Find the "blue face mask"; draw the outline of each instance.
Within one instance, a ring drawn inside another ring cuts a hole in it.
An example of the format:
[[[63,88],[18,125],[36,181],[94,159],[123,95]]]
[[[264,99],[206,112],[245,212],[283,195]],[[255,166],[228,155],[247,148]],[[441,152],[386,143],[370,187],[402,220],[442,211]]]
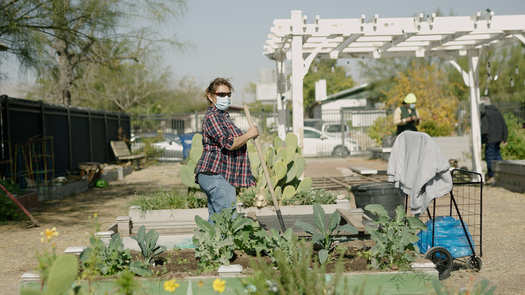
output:
[[[411,104],[409,104],[409,108],[412,109],[416,108],[415,107],[415,104],[413,103]]]
[[[219,110],[223,110],[224,111],[228,109],[231,103],[231,99],[229,96],[223,97],[221,97],[217,96],[217,102],[215,105]]]

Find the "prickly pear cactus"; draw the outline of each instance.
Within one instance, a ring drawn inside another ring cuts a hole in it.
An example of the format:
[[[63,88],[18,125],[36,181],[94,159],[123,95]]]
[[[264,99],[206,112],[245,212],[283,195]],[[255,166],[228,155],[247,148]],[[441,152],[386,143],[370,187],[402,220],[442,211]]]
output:
[[[200,189],[199,185],[195,183],[195,169],[198,162],[201,156],[203,151],[202,142],[202,135],[197,133],[193,136],[192,141],[192,147],[189,154],[189,158],[187,164],[182,166],[179,171],[179,175],[183,184],[193,189]]]
[[[305,167],[305,160],[300,151],[297,138],[293,133],[288,133],[284,141],[277,136],[273,141],[273,146],[263,149],[262,154],[264,155],[271,181],[277,198],[280,203],[284,200],[291,198],[298,193],[310,191],[312,184],[311,178],[307,177],[300,179],[303,174]],[[260,159],[253,144],[248,143],[248,150],[252,173],[254,176],[257,184],[256,188],[259,195],[264,195],[267,199],[269,205],[273,203],[268,199],[271,198],[266,178],[264,174]],[[244,192],[253,193],[249,189]]]

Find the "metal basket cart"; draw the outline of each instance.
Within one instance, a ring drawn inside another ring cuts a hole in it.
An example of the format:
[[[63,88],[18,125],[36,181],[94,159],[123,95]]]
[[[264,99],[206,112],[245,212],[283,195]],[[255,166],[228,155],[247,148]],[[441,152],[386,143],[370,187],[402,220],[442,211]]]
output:
[[[482,252],[482,179],[481,174],[464,170],[454,169],[451,171],[453,182],[453,188],[449,194],[450,198],[443,196],[438,198],[434,198],[427,208],[426,213],[421,215],[420,218],[423,222],[432,221],[432,241],[431,248],[424,253],[424,257],[430,260],[435,264],[439,274],[438,276],[441,281],[448,278],[453,268],[454,259],[449,248],[434,241],[436,227],[435,224],[436,217],[441,216],[451,216],[460,221],[466,238],[472,254],[469,256],[455,258],[466,263],[467,268],[479,271],[482,267],[482,262],[481,260]],[[479,256],[475,254],[479,252]]]

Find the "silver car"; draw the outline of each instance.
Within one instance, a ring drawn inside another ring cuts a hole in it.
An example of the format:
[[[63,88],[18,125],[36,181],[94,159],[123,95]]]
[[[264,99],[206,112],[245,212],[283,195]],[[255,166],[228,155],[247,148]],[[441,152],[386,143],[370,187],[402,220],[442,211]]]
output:
[[[177,135],[169,133],[161,133],[149,132],[134,135],[131,139],[131,149],[132,153],[144,152],[145,147],[146,143],[150,143],[154,147],[157,152],[156,157],[152,158],[161,161],[183,161],[183,145],[180,139]]]
[[[304,137],[303,142],[304,146],[303,151],[303,155],[307,157],[332,156],[343,157],[354,155],[359,155],[361,150],[357,142],[348,138],[345,138],[344,145],[340,137],[335,137],[311,127],[304,127]]]

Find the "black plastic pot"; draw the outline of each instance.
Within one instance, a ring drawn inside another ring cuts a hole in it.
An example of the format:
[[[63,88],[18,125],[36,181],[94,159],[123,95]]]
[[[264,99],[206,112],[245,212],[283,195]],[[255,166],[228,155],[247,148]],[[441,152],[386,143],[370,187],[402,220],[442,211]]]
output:
[[[388,213],[390,218],[394,218],[396,215],[395,209],[400,205],[405,206],[405,195],[400,188],[395,188],[393,183],[387,182],[379,182],[375,183],[370,183],[354,186],[350,189],[354,196],[356,207],[364,210],[365,207],[370,204],[379,204],[383,206]],[[365,212],[371,219],[377,219],[377,216],[365,210]]]

